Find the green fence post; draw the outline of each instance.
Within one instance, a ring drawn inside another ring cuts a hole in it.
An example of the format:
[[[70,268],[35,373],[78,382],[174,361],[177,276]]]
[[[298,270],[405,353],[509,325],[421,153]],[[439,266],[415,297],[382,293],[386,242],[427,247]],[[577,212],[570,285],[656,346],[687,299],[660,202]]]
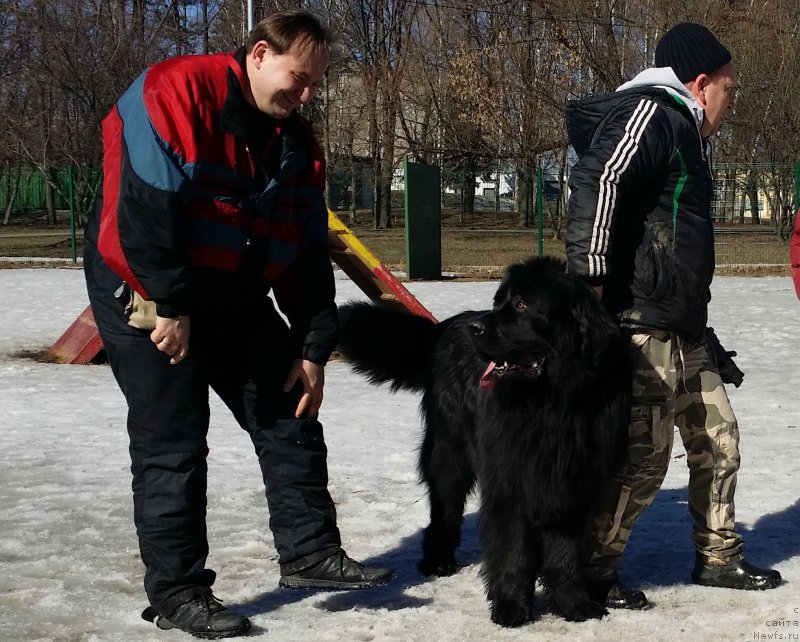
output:
[[[409,279],[440,279],[442,275],[441,236],[441,172],[439,167],[432,165],[424,165],[410,162],[406,154],[403,161],[405,186],[404,202],[405,206],[406,272]]]
[[[73,187],[73,170],[71,164],[68,168],[68,192],[69,200],[70,222],[70,234],[71,240],[72,262],[77,263],[76,245],[75,222],[74,192]]]
[[[543,256],[543,179],[541,166],[539,165],[536,169],[536,196],[537,218],[538,250],[538,256]]]

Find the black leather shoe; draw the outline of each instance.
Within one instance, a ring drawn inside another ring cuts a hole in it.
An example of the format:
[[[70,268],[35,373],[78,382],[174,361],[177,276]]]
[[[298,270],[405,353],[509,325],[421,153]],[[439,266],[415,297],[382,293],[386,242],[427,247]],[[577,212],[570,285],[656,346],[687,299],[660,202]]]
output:
[[[287,588],[341,590],[370,588],[384,585],[391,581],[396,576],[394,570],[390,568],[369,568],[358,562],[348,557],[344,551],[340,550],[329,557],[309,567],[292,574],[282,575],[279,581],[279,586]]]
[[[585,582],[586,591],[592,600],[610,609],[619,609],[642,610],[651,608],[651,604],[642,591],[627,588],[617,579],[609,580],[589,580]]]
[[[238,615],[223,606],[210,591],[194,597],[170,611],[167,615],[162,615],[152,606],[148,607],[142,614],[143,619],[154,622],[159,629],[165,630],[178,629],[191,634],[196,637],[206,639],[216,639],[232,637],[245,633],[250,629],[251,624],[248,618]]]
[[[782,580],[780,573],[775,570],[757,568],[746,562],[743,558],[726,564],[719,564],[709,563],[709,558],[699,553],[696,556],[696,562],[691,576],[694,583],[705,586],[709,586],[745,590],[765,590],[774,588],[781,584]]]

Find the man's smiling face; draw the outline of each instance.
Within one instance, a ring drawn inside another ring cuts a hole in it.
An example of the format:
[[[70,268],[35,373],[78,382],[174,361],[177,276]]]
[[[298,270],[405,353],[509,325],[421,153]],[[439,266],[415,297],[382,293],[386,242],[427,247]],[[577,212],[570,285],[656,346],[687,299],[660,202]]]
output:
[[[259,110],[277,119],[287,118],[297,107],[310,101],[318,84],[322,80],[328,61],[327,53],[324,49],[305,42],[297,42],[283,54],[278,54],[264,41],[259,41],[248,56],[248,78],[253,101]]]

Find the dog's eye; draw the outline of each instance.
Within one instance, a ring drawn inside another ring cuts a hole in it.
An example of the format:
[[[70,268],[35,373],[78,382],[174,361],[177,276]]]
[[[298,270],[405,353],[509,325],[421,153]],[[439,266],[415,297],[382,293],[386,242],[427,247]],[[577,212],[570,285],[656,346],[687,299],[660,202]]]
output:
[[[522,310],[527,309],[528,305],[526,301],[520,298],[514,303],[514,307],[518,310]]]

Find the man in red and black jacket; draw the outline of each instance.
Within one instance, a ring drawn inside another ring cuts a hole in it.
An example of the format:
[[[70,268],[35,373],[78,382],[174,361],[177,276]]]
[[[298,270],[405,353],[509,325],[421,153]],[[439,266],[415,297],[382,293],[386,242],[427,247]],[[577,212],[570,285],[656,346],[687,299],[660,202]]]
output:
[[[280,557],[281,586],[296,588],[365,588],[387,583],[394,575],[392,569],[370,569],[349,558],[341,548],[334,505],[327,489],[326,447],[317,417],[322,399],[324,367],[337,342],[338,331],[333,274],[327,247],[327,213],[323,198],[326,165],[310,125],[294,111],[310,100],[328,62],[328,35],[314,17],[299,11],[276,13],[255,26],[246,47],[231,54],[178,57],[150,67],[122,95],[103,122],[104,163],[102,192],[87,230],[85,270],[92,309],[115,376],[127,400],[136,528],[146,569],[144,585],[151,605],[142,615],[162,628],[176,628],[206,637],[226,637],[247,631],[250,621],[223,607],[210,591],[216,574],[205,566],[208,549],[205,523],[209,386],[221,397],[254,442],[266,488],[271,528]],[[153,323],[131,327],[130,311],[145,301],[154,303]],[[267,295],[271,289],[289,324],[285,323]]]

